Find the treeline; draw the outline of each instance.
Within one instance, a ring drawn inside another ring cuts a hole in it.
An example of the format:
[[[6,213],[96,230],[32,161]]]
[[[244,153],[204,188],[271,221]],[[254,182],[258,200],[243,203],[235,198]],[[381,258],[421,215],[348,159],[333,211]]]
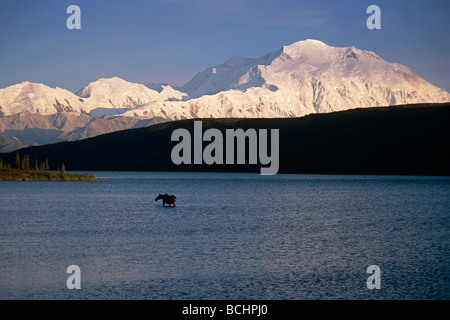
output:
[[[47,158],[43,161],[39,161],[38,159],[34,159],[34,163],[32,166],[29,155],[26,154],[25,153],[21,159],[19,152],[16,152],[16,155],[14,159],[13,163],[4,162],[2,158],[0,158],[0,169],[4,169],[27,170],[31,170],[43,172],[47,172],[50,171],[50,167],[49,162]],[[65,166],[63,162],[58,170],[61,174],[65,174]]]
[[[217,129],[225,135],[227,129],[279,129],[279,173],[314,174],[362,174],[395,175],[427,175],[450,176],[450,125],[450,103],[443,103],[356,109],[324,114],[313,114],[300,118],[248,119],[250,118],[202,119],[203,132],[211,128]],[[74,171],[190,171],[243,172],[260,172],[261,164],[209,165],[205,164],[175,165],[171,158],[171,152],[178,142],[172,141],[171,136],[175,129],[185,128],[193,135],[194,122],[201,119],[189,119],[156,124],[148,127],[124,130],[77,141],[59,143],[21,149],[19,154],[30,154],[30,161],[47,158],[51,160],[50,167],[63,162]],[[13,164],[16,155],[15,151],[0,156]]]

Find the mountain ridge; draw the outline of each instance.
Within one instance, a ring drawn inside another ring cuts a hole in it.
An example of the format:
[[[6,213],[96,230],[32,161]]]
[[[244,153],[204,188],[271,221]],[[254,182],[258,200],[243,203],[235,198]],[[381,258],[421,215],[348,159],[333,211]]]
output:
[[[309,39],[287,45],[275,51],[264,54],[257,58],[233,57],[221,64],[201,71],[183,86],[175,88],[167,84],[142,84],[130,82],[117,77],[101,78],[86,85],[75,94],[58,87],[52,88],[45,85],[26,81],[0,90],[0,134],[27,144],[41,144],[41,141],[54,142],[66,139],[81,139],[112,131],[117,124],[117,130],[124,129],[126,124],[133,126],[139,121],[130,119],[135,118],[152,124],[167,121],[197,118],[254,118],[299,117],[314,113],[326,113],[356,108],[424,103],[450,102],[450,93],[433,85],[418,75],[410,68],[400,64],[387,62],[373,52],[353,47],[333,47],[319,40]],[[28,129],[35,129],[34,134],[43,135],[45,139],[38,137],[34,140],[31,134],[20,133],[13,116],[22,113],[45,116],[63,113],[72,126],[55,127],[48,119],[37,121],[35,116],[29,116]],[[61,133],[46,131],[63,129]]]
[[[450,139],[450,103],[350,109],[333,113],[313,114],[304,117],[292,118],[253,118],[189,119],[164,123],[142,128],[118,131],[82,140],[26,148],[18,151],[20,155],[29,155],[31,161],[49,158],[51,170],[63,162],[68,170],[81,171],[186,171],[259,172],[261,164],[249,165],[175,165],[171,159],[171,150],[179,142],[171,141],[171,133],[178,128],[184,128],[193,133],[194,121],[201,120],[204,133],[209,128],[219,129],[223,134],[228,129],[279,129],[279,173],[324,174],[378,174],[413,175],[450,175],[448,148]],[[15,152],[0,154],[5,164],[14,160]],[[203,147],[209,144],[204,142]]]

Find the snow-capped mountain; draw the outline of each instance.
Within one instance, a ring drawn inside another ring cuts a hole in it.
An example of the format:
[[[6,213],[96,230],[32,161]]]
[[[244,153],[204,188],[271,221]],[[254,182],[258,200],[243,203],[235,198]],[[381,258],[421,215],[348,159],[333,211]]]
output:
[[[23,112],[45,115],[52,114],[62,111],[83,112],[85,107],[82,99],[69,91],[58,87],[56,88],[51,88],[43,84],[30,82],[26,81],[0,90],[0,116],[5,116],[17,114]]]
[[[307,40],[294,43],[255,59],[235,57],[218,66],[206,69],[198,74],[181,89],[187,93],[191,100],[166,102],[163,109],[166,115],[177,115],[170,119],[197,117],[292,117],[315,113],[331,112],[360,107],[384,106],[428,102],[450,102],[450,94],[426,81],[409,68],[399,64],[387,62],[371,51],[361,50],[354,47],[333,47],[317,40]],[[155,113],[156,105],[148,104],[139,107],[132,112],[141,116]]]
[[[162,87],[160,91],[153,90],[144,85],[126,81],[117,77],[110,78],[102,78],[90,83],[75,94],[67,90],[58,87],[52,88],[40,83],[24,82],[0,90],[0,116],[6,116],[26,112],[44,115],[50,115],[61,111],[83,113],[89,114],[95,117],[99,117],[110,114],[118,115],[139,105],[147,103],[160,103],[166,100],[172,100],[183,99],[186,94],[176,90],[168,85]]]
[[[186,94],[176,90],[168,85],[162,85],[157,91],[140,84],[128,82],[117,77],[100,79],[89,84],[83,88],[76,94],[60,88],[53,88],[37,83],[25,82],[5,88],[0,90],[0,152],[8,152],[26,146],[47,144],[60,141],[77,140],[115,131],[145,126],[169,120],[166,117],[147,117],[143,119],[134,116],[130,117],[120,116],[126,111],[144,103],[160,104],[167,100],[174,100],[186,98]]]
[[[0,89],[0,117],[25,112],[47,115],[62,111],[87,113],[95,117],[107,115],[117,115],[148,118],[161,117],[170,120],[200,117],[286,117],[301,116],[311,113],[331,112],[359,107],[383,106],[429,102],[450,102],[450,94],[426,81],[409,68],[399,64],[387,62],[371,51],[361,50],[354,47],[334,47],[317,40],[308,39],[285,46],[280,49],[257,58],[234,57],[222,64],[199,73],[178,91],[169,85],[145,85],[126,81],[117,77],[99,79],[87,85],[75,94],[60,88],[51,88],[42,84],[27,82]]]
[[[145,85],[129,82],[117,77],[103,78],[89,84],[82,89],[77,93],[86,103],[90,109],[89,113],[95,117],[107,114],[113,115],[117,115],[141,105],[148,103],[153,104],[160,104],[167,100],[174,100],[183,99],[186,94],[176,90],[168,85],[162,86],[160,91],[151,89]]]
[[[144,84],[132,83],[116,77],[99,79],[89,84],[76,93],[60,88],[51,88],[43,84],[24,82],[0,90],[0,130],[5,142],[7,137],[23,142],[24,137],[30,139],[31,133],[40,134],[34,128],[43,129],[48,138],[50,130],[59,140],[70,139],[79,139],[126,128],[152,124],[163,121],[191,118],[221,117],[298,117],[313,113],[323,113],[356,108],[434,102],[450,102],[450,94],[444,90],[432,85],[409,68],[399,64],[387,62],[373,52],[350,47],[334,47],[317,40],[310,39],[293,43],[257,58],[234,57],[220,65],[206,69],[180,88],[176,89],[167,84]],[[49,140],[33,139],[26,144],[36,143]],[[56,118],[46,117],[56,114],[62,115]],[[22,136],[20,130],[25,130],[29,133]],[[25,114],[38,115],[42,117],[32,117]]]

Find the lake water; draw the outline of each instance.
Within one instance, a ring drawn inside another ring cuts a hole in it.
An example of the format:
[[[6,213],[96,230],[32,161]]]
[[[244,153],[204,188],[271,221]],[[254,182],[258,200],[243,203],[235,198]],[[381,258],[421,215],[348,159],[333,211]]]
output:
[[[450,177],[289,175],[262,176],[257,174],[211,173],[137,173],[93,172],[100,180],[93,182],[0,182],[0,299],[293,299],[450,299]],[[69,290],[66,285],[69,265],[80,266],[81,290]],[[381,289],[367,289],[367,268],[376,264],[381,270]],[[153,201],[159,192],[173,194],[178,198],[176,208],[163,207],[161,202]]]

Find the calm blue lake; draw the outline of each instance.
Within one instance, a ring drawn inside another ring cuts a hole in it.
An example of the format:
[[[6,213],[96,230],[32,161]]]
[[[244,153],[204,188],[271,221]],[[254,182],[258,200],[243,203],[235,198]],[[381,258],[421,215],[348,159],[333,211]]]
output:
[[[288,175],[262,176],[258,174],[211,173],[138,173],[94,172],[100,180],[93,182],[0,182],[0,299],[416,299],[450,299],[450,177]],[[369,265],[378,265],[381,271],[381,289],[369,290],[366,285]],[[69,276],[66,272],[69,265],[80,266],[81,289],[69,290],[65,284]],[[173,194],[178,198],[176,208],[163,207],[161,202],[153,201],[159,192]]]

